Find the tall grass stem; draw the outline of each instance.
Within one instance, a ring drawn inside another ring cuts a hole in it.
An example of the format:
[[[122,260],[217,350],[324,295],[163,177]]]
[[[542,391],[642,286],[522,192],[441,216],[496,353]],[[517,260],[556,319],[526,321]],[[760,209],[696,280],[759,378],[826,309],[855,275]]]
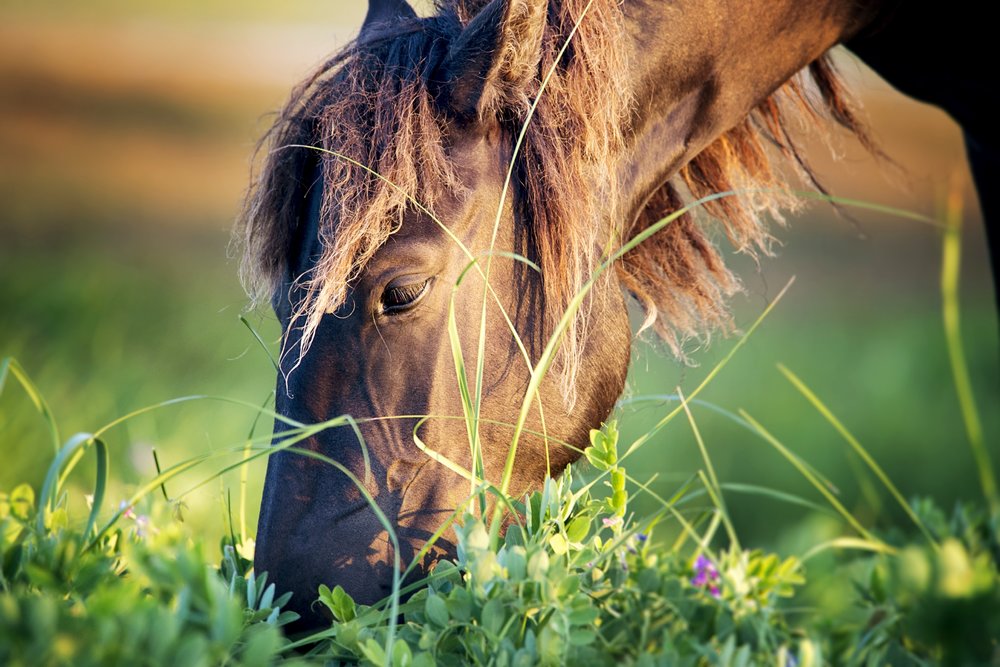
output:
[[[961,262],[962,196],[961,183],[956,177],[948,193],[945,215],[946,223],[943,234],[942,264],[940,281],[942,297],[942,310],[944,330],[955,387],[969,443],[977,469],[983,493],[993,513],[1000,513],[1000,501],[993,465],[984,440],[983,430],[973,392],[961,335],[958,286]]]

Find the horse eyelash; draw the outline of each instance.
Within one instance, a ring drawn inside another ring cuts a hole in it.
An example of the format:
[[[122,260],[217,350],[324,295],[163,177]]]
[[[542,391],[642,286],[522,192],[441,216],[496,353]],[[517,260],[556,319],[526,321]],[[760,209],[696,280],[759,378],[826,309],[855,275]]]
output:
[[[423,293],[430,283],[430,279],[423,282],[395,287],[387,289],[383,297],[383,303],[387,305],[386,312],[390,312],[395,307],[399,307],[407,305],[413,302]]]

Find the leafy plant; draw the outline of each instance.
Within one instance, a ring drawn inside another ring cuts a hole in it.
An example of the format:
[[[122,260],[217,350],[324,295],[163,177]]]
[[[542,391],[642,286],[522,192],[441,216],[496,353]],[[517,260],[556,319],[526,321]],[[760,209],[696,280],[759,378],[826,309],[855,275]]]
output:
[[[648,493],[648,486],[630,478],[623,463],[634,446],[621,453],[616,423],[594,431],[579,463],[508,508],[511,522],[500,540],[493,541],[485,514],[465,513],[456,524],[457,559],[439,562],[430,575],[403,591],[395,618],[389,599],[375,606],[357,605],[343,589],[320,587],[316,604],[328,609],[332,624],[322,632],[292,641],[282,631],[296,616],[281,609],[290,599],[252,567],[252,538],[233,530],[214,553],[187,532],[174,501],[149,493],[119,507],[107,527],[97,531],[95,506],[79,521],[69,493],[53,482],[39,498],[27,484],[0,495],[0,662],[13,665],[214,664],[238,665],[293,664],[457,665],[612,664],[656,665],[989,664],[996,660],[1000,613],[1000,521],[996,514],[962,505],[949,520],[927,499],[912,504],[913,529],[822,543],[800,558],[741,548],[737,540],[716,538],[717,527],[728,522],[718,480],[700,474],[690,479],[650,517],[638,517],[628,509],[634,494]],[[855,588],[849,614],[832,615],[822,608],[800,609],[797,595],[807,581],[812,555],[834,547],[862,549],[840,558],[835,571]],[[59,451],[47,477],[61,480],[66,465],[94,439],[76,437]],[[667,524],[679,526],[680,536],[670,545],[655,538]],[[773,437],[748,421],[746,427],[764,438]],[[713,501],[706,507],[694,506],[700,495]],[[816,397],[785,369],[807,397]],[[793,464],[811,470],[789,452]],[[94,490],[104,486],[105,467]]]
[[[123,515],[130,523],[105,534],[95,543],[87,543],[88,533],[71,527],[67,510],[68,495],[39,523],[36,519],[44,509],[36,507],[33,489],[23,484],[7,494],[0,494],[0,663],[7,665],[269,665],[287,643],[279,628],[293,618],[279,609],[289,596],[276,599],[273,584],[265,587],[266,575],[253,576],[236,558],[232,546],[226,544],[221,568],[211,563],[203,544],[189,538],[182,525],[172,519],[166,506],[159,506],[166,522],[162,525],[128,507]]]
[[[382,608],[356,605],[341,588],[320,588],[320,601],[332,612],[332,627],[315,638],[309,657],[381,665],[550,665],[567,664],[704,665],[939,664],[986,664],[995,659],[1000,581],[997,569],[997,520],[962,509],[948,525],[926,500],[916,503],[914,510],[942,541],[940,550],[927,545],[919,533],[889,553],[863,554],[842,563],[844,579],[855,578],[854,615],[831,619],[821,609],[791,617],[787,606],[805,580],[806,568],[800,559],[730,547],[712,553],[707,547],[711,534],[693,535],[696,546],[691,551],[654,544],[652,529],[671,513],[668,509],[644,521],[627,514],[627,503],[616,504],[613,472],[624,471],[618,464],[617,429],[613,423],[593,433],[585,458],[597,475],[586,483],[572,467],[515,506],[521,522],[510,526],[500,547],[492,548],[486,522],[468,513],[457,528],[458,559],[441,563],[400,608],[404,618],[387,651],[388,619]],[[608,498],[591,494],[598,481],[610,487]]]

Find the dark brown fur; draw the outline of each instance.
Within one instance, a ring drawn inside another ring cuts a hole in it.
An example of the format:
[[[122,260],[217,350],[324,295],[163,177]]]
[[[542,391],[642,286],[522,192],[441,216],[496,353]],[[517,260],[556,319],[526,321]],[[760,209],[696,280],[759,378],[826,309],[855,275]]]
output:
[[[686,341],[731,329],[726,299],[740,288],[715,245],[713,226],[740,252],[767,252],[770,239],[763,217],[794,203],[785,180],[794,173],[815,182],[787,127],[796,121],[815,128],[830,116],[870,143],[828,63],[822,59],[793,76],[841,38],[854,15],[852,5],[761,2],[753,7],[723,1],[567,0],[448,0],[430,17],[418,18],[402,0],[374,0],[359,39],[329,60],[294,93],[265,139],[262,168],[252,187],[238,232],[245,247],[243,276],[256,299],[270,298],[284,330],[275,408],[283,418],[313,424],[344,413],[363,420],[356,433],[369,444],[365,460],[350,429],[326,429],[302,444],[339,462],[361,480],[392,528],[387,531],[347,475],[284,450],[269,457],[254,566],[269,573],[278,587],[295,592],[293,608],[317,623],[310,605],[319,584],[341,585],[361,603],[375,603],[391,589],[393,558],[412,559],[475,485],[473,450],[482,452],[482,476],[518,496],[576,459],[589,431],[609,416],[624,386],[631,342],[624,291],[636,297],[653,329],[683,359]],[[624,257],[596,283],[562,340],[555,376],[541,378],[537,395],[521,407],[551,333],[599,265],[630,238],[690,201],[723,191],[735,192],[675,221]],[[447,419],[465,412],[455,375],[457,349],[465,356],[463,381],[482,401],[478,426]],[[505,472],[515,422],[540,435],[523,436],[508,476]],[[541,267],[538,276],[517,262],[493,261],[497,251],[521,253]],[[415,415],[434,415],[419,431],[442,466],[414,443]],[[392,310],[401,287],[414,290],[404,310]],[[439,555],[453,554],[447,535],[433,545]],[[474,271],[464,272],[470,258],[487,258]],[[502,196],[508,165],[512,178],[510,196]],[[756,11],[761,21],[747,32],[747,17]],[[725,40],[736,26],[744,29],[741,40]],[[276,443],[286,424],[276,421]],[[455,348],[445,322],[454,325]]]
[[[544,74],[553,71],[527,129],[516,173],[528,211],[531,258],[543,269],[544,311],[551,327],[606,253],[686,202],[717,192],[736,191],[738,195],[707,202],[704,216],[687,215],[627,254],[616,266],[621,285],[643,306],[646,322],[682,358],[686,339],[705,340],[712,331],[732,328],[725,301],[740,288],[703,225],[707,217],[715,218],[731,244],[740,252],[767,252],[770,238],[763,218],[795,203],[785,176],[795,172],[816,186],[811,169],[786,128],[795,121],[821,128],[831,118],[854,133],[866,147],[875,148],[828,58],[821,58],[758,105],[748,117],[711,143],[655,193],[635,221],[611,219],[617,193],[607,166],[621,146],[633,105],[624,76],[628,70],[619,5],[613,0],[594,1],[558,64],[556,58],[587,3],[582,0],[550,2],[534,86],[502,88],[484,108],[510,126],[516,137]],[[326,179],[321,230],[324,252],[312,274],[294,277],[308,288],[294,318],[305,331],[298,354],[307,352],[320,316],[341,306],[347,286],[400,223],[413,198],[432,210],[441,193],[455,194],[456,183],[442,138],[442,125],[450,120],[435,110],[433,72],[443,40],[458,33],[483,3],[455,0],[442,3],[435,17],[411,20],[341,50],[295,90],[262,143],[264,164],[251,189],[237,232],[245,250],[242,267],[244,281],[254,299],[271,298],[283,278],[295,230],[288,227],[307,192],[301,177],[314,154],[287,146],[301,144],[322,147]],[[587,325],[585,308],[564,344],[562,368],[569,394]],[[605,184],[602,192],[592,193],[593,182]],[[787,163],[776,168],[775,156]]]

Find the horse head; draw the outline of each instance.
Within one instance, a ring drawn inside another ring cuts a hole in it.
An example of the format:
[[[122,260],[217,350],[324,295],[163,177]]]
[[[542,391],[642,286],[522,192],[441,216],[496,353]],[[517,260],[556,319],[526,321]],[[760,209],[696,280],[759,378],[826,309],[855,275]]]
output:
[[[403,0],[372,1],[361,34],[296,90],[266,139],[268,151],[244,213],[245,275],[255,293],[270,300],[283,329],[274,443],[284,443],[292,424],[312,425],[349,414],[353,425],[312,431],[294,444],[314,457],[281,448],[269,457],[254,566],[294,595],[291,607],[316,622],[310,607],[319,584],[340,585],[361,603],[374,603],[390,594],[395,559],[408,564],[442,524],[467,501],[477,478],[487,479],[515,497],[563,470],[610,412],[623,388],[631,340],[625,294],[636,298],[650,325],[679,356],[686,340],[729,325],[724,300],[738,288],[703,229],[687,214],[618,259],[612,269],[590,280],[624,242],[682,204],[682,198],[729,190],[746,181],[775,186],[763,143],[797,156],[783,128],[784,99],[810,104],[796,82],[771,95],[797,69],[821,55],[839,36],[832,31],[793,58],[774,63],[754,86],[733,86],[739,75],[722,69],[681,30],[706,30],[706,18],[684,22],[648,4],[608,1],[456,0],[440,4],[437,15],[419,18]],[[725,231],[739,249],[767,246],[758,211],[777,207],[777,198],[759,193],[713,200],[708,211],[726,218]],[[552,368],[538,385],[514,459],[508,460],[511,438],[534,370],[554,333],[562,333]],[[477,434],[468,432],[463,393],[481,397]],[[832,77],[821,63],[814,70],[824,100],[839,103]],[[454,550],[446,532],[425,553],[424,566]],[[828,13],[789,8],[794,21],[826,20]],[[651,39],[669,26],[677,40],[668,44]]]

